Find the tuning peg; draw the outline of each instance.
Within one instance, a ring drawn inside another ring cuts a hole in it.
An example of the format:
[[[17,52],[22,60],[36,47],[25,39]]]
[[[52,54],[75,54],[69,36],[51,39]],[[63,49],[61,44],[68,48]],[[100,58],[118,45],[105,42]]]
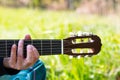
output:
[[[90,34],[87,32],[83,32],[84,37],[85,36],[88,36]]]
[[[91,32],[89,32],[89,35],[93,35],[93,33]]]
[[[73,37],[74,36],[73,32],[71,32],[69,33],[70,37]]]
[[[87,55],[84,56],[85,58],[89,56]]]
[[[81,58],[80,54],[79,56],[74,55],[76,56],[73,55],[74,56],[70,55],[72,56],[69,56],[69,59],[75,58],[80,59]]]
[[[88,42],[91,42],[91,38],[88,38]]]
[[[92,35],[92,32],[83,32],[84,37],[85,36],[89,36]]]
[[[68,33],[70,34],[70,37],[75,37],[76,35],[76,34],[72,32]],[[72,43],[75,44],[76,42],[75,38],[74,40],[73,38]]]
[[[80,54],[78,57],[77,55],[77,59],[80,59],[81,58]]]
[[[88,53],[93,53],[93,51],[94,50],[90,49],[89,48]]]
[[[73,57],[74,56],[69,56],[69,59],[72,59]]]
[[[88,57],[92,57],[92,55],[88,55]]]
[[[77,36],[82,36],[83,32],[79,31],[77,32]]]
[[[95,41],[90,38],[88,38],[88,42],[93,42]]]
[[[84,32],[78,31],[77,35],[80,36],[88,36],[92,35],[92,32]]]
[[[71,37],[80,36],[88,36],[92,35],[92,32],[84,32],[78,31],[77,33],[73,32],[71,32],[69,33]]]
[[[70,37],[75,37],[76,35],[76,33],[72,32],[68,33],[70,34]]]

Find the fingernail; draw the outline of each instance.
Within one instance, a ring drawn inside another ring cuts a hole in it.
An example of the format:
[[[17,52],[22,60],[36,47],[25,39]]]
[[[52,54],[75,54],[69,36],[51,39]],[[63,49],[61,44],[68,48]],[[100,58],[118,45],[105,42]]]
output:
[[[12,47],[15,48],[16,48],[16,44],[13,44]]]
[[[23,44],[23,40],[19,40],[19,44]]]
[[[27,48],[31,50],[32,50],[32,45],[27,45]]]

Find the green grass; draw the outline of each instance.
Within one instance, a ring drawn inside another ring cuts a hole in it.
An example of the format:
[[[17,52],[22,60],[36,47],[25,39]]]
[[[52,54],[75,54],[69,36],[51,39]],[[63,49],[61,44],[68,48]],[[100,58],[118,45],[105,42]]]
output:
[[[19,39],[23,38],[25,34],[31,34],[32,38],[35,39],[37,38],[42,39],[63,39],[69,37],[69,33],[72,32],[82,31],[85,32],[92,32],[100,37],[102,41],[102,48],[101,52],[97,55],[92,57],[76,59],[77,58],[70,59],[69,56],[65,55],[53,56],[41,56],[40,59],[44,62],[47,69],[47,80],[115,80],[117,73],[120,72],[120,35],[119,31],[120,27],[119,20],[120,22],[120,17],[111,15],[112,16],[107,16],[87,15],[80,15],[74,12],[68,11],[47,11],[28,9],[16,9],[4,8],[0,8],[0,38],[2,39],[6,39],[10,38],[15,39]]]

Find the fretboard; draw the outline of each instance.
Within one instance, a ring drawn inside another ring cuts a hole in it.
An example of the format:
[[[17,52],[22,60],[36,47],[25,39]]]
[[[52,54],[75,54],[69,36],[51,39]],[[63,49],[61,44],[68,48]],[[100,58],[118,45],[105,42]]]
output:
[[[63,53],[62,52],[62,46],[63,48],[62,43],[63,45],[62,40],[57,40],[53,39],[55,40],[49,40],[43,39],[41,40],[24,40],[24,55],[26,55],[26,47],[29,43],[30,44],[34,45],[37,49],[40,55],[55,55]],[[20,40],[0,40],[0,57],[9,57],[11,52],[11,48],[13,44],[14,44],[18,45],[18,41]]]

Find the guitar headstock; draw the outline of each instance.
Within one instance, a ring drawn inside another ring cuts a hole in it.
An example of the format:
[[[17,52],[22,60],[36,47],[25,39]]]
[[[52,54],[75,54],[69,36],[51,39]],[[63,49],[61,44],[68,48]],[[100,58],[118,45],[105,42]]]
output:
[[[80,32],[76,34],[71,34],[72,36],[63,40],[64,45],[63,43],[64,49],[64,54],[70,55],[74,57],[80,56],[83,57],[88,56],[92,56],[98,54],[100,52],[102,44],[101,45],[101,40],[98,36],[91,33],[83,32],[80,33]]]

